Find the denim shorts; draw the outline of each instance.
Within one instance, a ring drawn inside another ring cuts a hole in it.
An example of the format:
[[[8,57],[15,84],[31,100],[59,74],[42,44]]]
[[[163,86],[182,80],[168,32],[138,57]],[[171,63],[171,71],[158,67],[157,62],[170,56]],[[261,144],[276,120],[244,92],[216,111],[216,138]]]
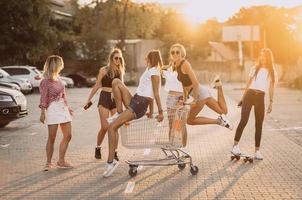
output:
[[[142,117],[146,114],[148,106],[149,106],[149,101],[146,97],[140,96],[136,94],[131,98],[130,104],[128,108],[130,110],[134,113],[135,117],[135,119],[138,119]]]
[[[111,110],[115,108],[116,108],[116,104],[111,92],[101,91],[98,103],[98,106],[100,106],[100,105],[106,108],[107,109]]]
[[[166,107],[170,109],[174,109],[176,108],[179,101],[179,100],[183,99],[183,95],[178,96],[172,95],[168,95],[166,101]]]
[[[208,87],[203,85],[199,85],[199,90],[198,88],[199,93],[198,94],[197,99],[194,99],[198,101],[208,99],[206,98],[212,97],[212,96]],[[193,92],[191,89],[190,94],[193,98]]]

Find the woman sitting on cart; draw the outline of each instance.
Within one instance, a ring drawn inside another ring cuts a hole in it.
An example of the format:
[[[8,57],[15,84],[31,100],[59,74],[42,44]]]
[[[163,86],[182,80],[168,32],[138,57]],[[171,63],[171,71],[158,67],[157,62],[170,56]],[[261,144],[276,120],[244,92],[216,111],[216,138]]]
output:
[[[146,59],[147,67],[145,71],[140,78],[138,87],[134,96],[132,96],[128,89],[120,79],[114,79],[112,83],[112,89],[116,104],[117,109],[117,113],[108,119],[108,122],[111,123],[108,130],[109,135],[109,154],[106,166],[106,169],[103,175],[105,177],[111,176],[114,171],[117,167],[119,163],[114,157],[118,134],[117,133],[118,129],[125,123],[134,119],[138,119],[142,117],[146,114],[148,106],[150,107],[150,111],[146,116],[151,117],[153,113],[153,99],[155,99],[158,109],[158,113],[157,117],[158,121],[162,121],[164,117],[159,93],[160,89],[160,69],[162,66],[162,60],[160,51],[156,50],[152,50],[147,54]],[[122,103],[127,109],[123,111],[123,107]]]
[[[186,59],[186,51],[183,45],[179,44],[173,44],[170,50],[170,55],[173,62],[174,62],[177,73],[177,78],[182,84],[184,92],[184,101],[188,100],[188,95],[192,95],[194,99],[194,104],[191,105],[191,108],[187,119],[187,123],[191,125],[215,124],[223,126],[228,128],[232,130],[233,126],[231,122],[226,118],[225,114],[227,114],[227,107],[222,88],[222,84],[220,80],[219,76],[214,79],[213,85],[217,92],[218,100],[214,99],[211,95],[208,87],[199,83],[197,78],[190,64]],[[217,119],[213,119],[205,117],[196,117],[203,108],[205,104],[211,109],[220,115]]]

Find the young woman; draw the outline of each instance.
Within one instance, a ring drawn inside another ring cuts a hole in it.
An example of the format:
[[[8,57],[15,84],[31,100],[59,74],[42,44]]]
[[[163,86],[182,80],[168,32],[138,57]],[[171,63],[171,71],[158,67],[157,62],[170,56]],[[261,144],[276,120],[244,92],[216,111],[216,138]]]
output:
[[[217,90],[218,101],[212,97],[207,87],[203,85],[199,84],[195,74],[190,64],[186,59],[186,51],[183,45],[179,44],[173,44],[170,50],[170,54],[171,58],[175,65],[177,73],[178,80],[182,83],[184,95],[184,101],[186,101],[189,95],[193,95],[194,101],[188,115],[187,123],[191,125],[216,124],[232,129],[233,127],[230,121],[226,118],[225,114],[227,114],[227,107],[224,96],[222,88],[222,84],[218,76],[214,79],[215,87]],[[213,119],[205,117],[197,117],[198,113],[203,109],[204,105],[206,105],[214,111],[220,115],[217,119]]]
[[[242,133],[248,121],[250,112],[253,105],[254,106],[255,116],[255,128],[256,126],[255,135],[255,159],[262,160],[263,158],[259,150],[260,146],[262,131],[262,127],[264,118],[265,106],[264,99],[266,91],[269,91],[269,96],[270,102],[266,113],[270,113],[272,110],[272,108],[275,84],[277,81],[277,74],[274,67],[273,55],[271,50],[267,48],[261,50],[258,63],[255,67],[253,67],[249,75],[249,79],[246,86],[242,99],[237,106],[242,106],[241,115],[241,119],[236,131],[236,134],[234,140],[234,144],[233,148],[231,152],[236,155],[240,155],[241,153],[238,143],[239,143]]]
[[[72,167],[69,163],[65,161],[65,155],[67,148],[72,136],[71,133],[71,116],[73,111],[68,107],[66,95],[64,85],[58,76],[60,72],[64,67],[63,59],[60,56],[53,55],[48,57],[45,63],[44,68],[44,78],[40,84],[40,91],[41,97],[39,106],[41,110],[40,120],[43,124],[45,121],[48,126],[48,139],[46,147],[47,161],[44,170],[47,171],[53,166],[51,162],[54,149],[54,145],[58,127],[60,125],[63,135],[62,141],[61,141],[59,149],[59,160],[56,165],[60,168],[70,168]]]
[[[160,85],[160,68],[162,65],[161,53],[157,50],[153,50],[148,53],[146,57],[147,67],[145,71],[140,78],[139,84],[135,94],[136,95],[132,96],[126,86],[118,79],[114,79],[113,84],[113,92],[117,107],[117,113],[109,119],[111,123],[108,130],[109,134],[109,153],[108,160],[106,165],[106,169],[103,175],[105,177],[109,177],[114,171],[118,165],[118,161],[114,157],[114,149],[117,145],[117,130],[125,123],[131,120],[140,118],[146,114],[148,106],[150,106],[150,111],[146,116],[151,117],[153,113],[153,99],[155,99],[158,109],[158,114],[157,118],[159,122],[163,120],[163,112],[161,104],[159,91]],[[124,111],[122,111],[122,103],[127,109]]]
[[[173,116],[174,116],[178,105],[179,105],[180,101],[183,101],[183,90],[181,82],[177,79],[177,74],[175,66],[173,62],[172,62],[167,66],[162,67],[162,75],[165,79],[165,84],[164,89],[169,93],[166,99],[167,115],[168,113],[170,129],[172,128],[172,124]],[[183,145],[187,144],[186,143],[186,139],[188,138],[183,138]],[[184,130],[186,132],[186,126]],[[184,134],[186,137],[186,133]]]
[[[95,150],[95,159],[101,159],[101,145],[103,141],[105,135],[109,126],[109,125],[106,119],[108,118],[110,114],[113,115],[116,113],[116,106],[115,101],[112,94],[112,81],[116,78],[123,82],[124,68],[124,61],[121,50],[115,48],[110,52],[108,59],[108,65],[100,69],[96,83],[92,89],[86,103],[86,107],[90,104],[93,97],[98,90],[101,89],[101,91],[98,103],[98,107],[100,120],[101,124],[101,128],[98,133],[97,138],[97,144]],[[115,153],[115,157],[118,161],[117,153]]]

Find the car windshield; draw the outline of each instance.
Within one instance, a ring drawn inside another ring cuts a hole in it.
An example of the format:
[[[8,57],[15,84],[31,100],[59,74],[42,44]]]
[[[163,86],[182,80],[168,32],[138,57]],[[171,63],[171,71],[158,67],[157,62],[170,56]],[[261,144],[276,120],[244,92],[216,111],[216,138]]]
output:
[[[1,73],[4,77],[9,76],[10,76],[7,72],[1,69],[0,70],[0,75]]]
[[[39,75],[42,75],[42,73],[38,70],[36,68],[32,68],[35,73]]]

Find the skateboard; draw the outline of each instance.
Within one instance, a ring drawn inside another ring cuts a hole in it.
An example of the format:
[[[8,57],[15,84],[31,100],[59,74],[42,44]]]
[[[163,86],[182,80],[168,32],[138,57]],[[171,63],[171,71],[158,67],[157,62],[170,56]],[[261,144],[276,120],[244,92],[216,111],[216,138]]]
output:
[[[253,163],[253,156],[252,156],[248,154],[242,153],[239,155],[233,154],[231,151],[232,156],[231,154],[231,160],[232,160],[236,159],[237,161],[241,159],[239,158],[245,158],[243,159],[245,163],[246,161],[247,163],[247,161],[251,163]]]

